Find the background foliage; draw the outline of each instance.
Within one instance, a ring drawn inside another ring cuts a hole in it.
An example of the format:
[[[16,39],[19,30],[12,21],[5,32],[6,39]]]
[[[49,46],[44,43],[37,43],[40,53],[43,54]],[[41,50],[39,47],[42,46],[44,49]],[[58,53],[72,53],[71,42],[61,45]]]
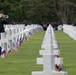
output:
[[[44,23],[53,22],[70,23],[75,22],[76,20],[76,10],[75,12],[76,8],[76,1],[74,0],[0,0],[0,12],[5,14],[9,15],[10,22],[11,21],[20,22],[31,23],[31,22],[35,23],[39,23],[44,22]]]

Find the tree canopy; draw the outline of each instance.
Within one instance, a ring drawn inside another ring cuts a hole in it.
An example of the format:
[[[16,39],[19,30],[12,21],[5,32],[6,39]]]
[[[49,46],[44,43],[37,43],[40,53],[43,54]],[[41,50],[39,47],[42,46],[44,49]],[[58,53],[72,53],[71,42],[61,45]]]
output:
[[[11,21],[17,22],[32,23],[42,23],[40,22],[47,23],[53,22],[68,23],[72,23],[76,21],[76,10],[75,12],[76,8],[76,1],[74,0],[0,0],[0,13],[3,13],[9,15],[10,22]]]

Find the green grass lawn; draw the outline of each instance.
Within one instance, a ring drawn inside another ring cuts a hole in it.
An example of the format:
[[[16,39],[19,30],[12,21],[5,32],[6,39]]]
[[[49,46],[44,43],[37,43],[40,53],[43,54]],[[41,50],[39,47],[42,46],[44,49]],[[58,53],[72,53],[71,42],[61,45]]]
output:
[[[67,72],[68,70],[68,75],[76,75],[76,41],[71,38],[67,35],[61,31],[56,31],[55,34],[56,32],[56,36],[59,43],[61,47],[61,52],[60,50],[61,56],[63,57],[64,65]]]
[[[25,41],[22,46],[19,47],[18,51],[12,51],[7,58],[0,58],[0,75],[31,75],[32,71],[38,71],[43,70],[43,66],[41,65],[37,65],[36,62],[36,58],[41,57],[39,54],[39,50],[41,49],[41,45],[45,34],[45,31],[41,31],[39,32],[34,35],[30,37],[29,41]],[[75,41],[67,35],[61,31],[55,31],[57,39],[61,47],[61,52],[60,50],[61,54],[62,58],[63,56],[64,65],[66,69],[67,72],[68,70],[68,75],[76,75],[76,41]]]
[[[36,71],[44,69],[43,68],[43,66],[41,65],[37,65],[36,62],[36,58],[38,57],[42,57],[40,56],[39,55],[39,51],[41,48],[41,43],[42,43],[45,32],[46,31],[41,31],[39,32],[34,35],[30,37],[29,41],[26,41],[22,44],[23,45],[19,47],[18,51],[12,51],[7,58],[0,58],[0,75],[31,75],[32,71]]]

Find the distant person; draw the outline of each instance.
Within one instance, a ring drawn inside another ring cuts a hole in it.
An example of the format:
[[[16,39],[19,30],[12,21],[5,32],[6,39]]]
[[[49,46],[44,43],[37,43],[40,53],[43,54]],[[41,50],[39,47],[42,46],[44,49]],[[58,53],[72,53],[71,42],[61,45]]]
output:
[[[7,21],[8,16],[4,15],[5,14],[0,14],[0,33],[5,32],[4,25],[5,24],[9,23]]]
[[[46,24],[44,24],[43,27],[44,30],[47,30],[48,25]]]
[[[54,29],[54,30],[58,30],[58,24],[57,23],[53,23],[51,24]]]
[[[76,26],[76,23],[74,23],[73,26]]]
[[[0,54],[1,56],[1,51],[2,49],[0,45],[0,47]]]

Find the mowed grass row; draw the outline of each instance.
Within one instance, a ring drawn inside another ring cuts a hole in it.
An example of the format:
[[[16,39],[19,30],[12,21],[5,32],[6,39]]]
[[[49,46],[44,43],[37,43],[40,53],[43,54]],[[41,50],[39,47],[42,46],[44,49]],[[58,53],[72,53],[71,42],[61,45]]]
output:
[[[61,55],[63,58],[64,64],[64,68],[65,66],[66,71],[68,71],[68,75],[76,75],[76,41],[69,37],[68,35],[61,31],[55,31],[57,39],[61,47],[61,52],[60,50]]]
[[[36,58],[41,57],[40,55],[39,57],[39,50],[41,49],[41,45],[45,34],[45,31],[39,31],[41,32],[37,32],[37,33],[30,37],[29,41],[25,41],[22,45],[22,46],[19,47],[18,51],[13,51],[9,54],[7,58],[0,58],[0,75],[33,75],[31,74],[32,72],[33,71],[38,71],[39,69],[39,71],[43,69],[43,66],[41,65],[37,65],[36,62]]]
[[[4,58],[0,58],[0,75],[31,75],[32,70],[33,71],[38,71],[39,69],[39,71],[43,69],[43,66],[41,65],[37,65],[36,62],[36,58],[41,57],[39,54],[39,50],[41,49],[41,45],[45,34],[45,31],[41,31],[39,32],[34,35],[30,37],[29,41],[25,41],[22,45],[22,46],[19,47],[18,51],[13,51],[7,56],[9,57],[2,59]],[[60,51],[61,53],[62,58],[63,56],[64,65],[67,72],[68,70],[68,75],[75,75],[76,73],[76,41],[75,41],[67,35],[61,31],[56,31],[55,34],[56,32],[56,36],[59,43],[61,47],[61,51]]]

